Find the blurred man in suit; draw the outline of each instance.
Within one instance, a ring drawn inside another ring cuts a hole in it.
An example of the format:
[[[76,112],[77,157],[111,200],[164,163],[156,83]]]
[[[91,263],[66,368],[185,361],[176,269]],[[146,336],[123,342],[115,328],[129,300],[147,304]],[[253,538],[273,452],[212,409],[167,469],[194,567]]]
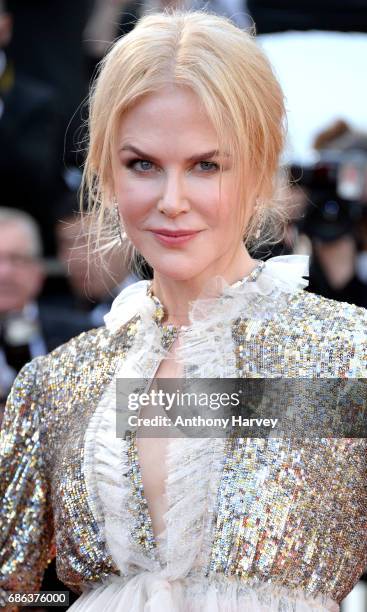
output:
[[[83,317],[55,307],[46,309],[38,304],[37,299],[41,291],[45,277],[44,265],[41,259],[42,253],[41,241],[37,224],[27,213],[14,209],[0,208],[0,398],[5,399],[16,374],[24,364],[34,357],[45,354],[70,338],[91,327]]]

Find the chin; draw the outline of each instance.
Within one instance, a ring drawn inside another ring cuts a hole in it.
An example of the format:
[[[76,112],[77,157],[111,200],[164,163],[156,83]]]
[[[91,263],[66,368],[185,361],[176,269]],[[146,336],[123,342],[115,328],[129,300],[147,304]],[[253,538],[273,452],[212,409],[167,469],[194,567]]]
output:
[[[198,275],[198,272],[194,272],[183,269],[174,269],[176,270],[171,269],[169,270],[156,268],[155,271],[160,275],[169,279],[176,281],[190,281]]]
[[[169,279],[177,281],[188,281],[193,279],[199,275],[203,272],[202,266],[198,267],[194,262],[181,262],[183,263],[176,262],[172,262],[171,264],[167,261],[163,266],[161,262],[153,262],[150,264],[154,271],[158,274]]]

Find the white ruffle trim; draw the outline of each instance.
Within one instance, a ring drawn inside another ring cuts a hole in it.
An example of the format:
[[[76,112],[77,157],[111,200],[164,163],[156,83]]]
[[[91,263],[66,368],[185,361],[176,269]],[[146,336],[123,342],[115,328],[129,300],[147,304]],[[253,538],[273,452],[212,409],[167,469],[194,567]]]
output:
[[[276,293],[293,293],[306,287],[309,283],[303,277],[308,275],[309,261],[308,256],[301,255],[276,256],[266,261],[264,268],[254,282],[244,283],[240,281],[230,286],[222,277],[217,276],[208,283],[197,300],[193,303],[189,318],[192,323],[203,318],[207,319],[216,314],[218,318],[223,315],[223,307],[227,321],[232,317],[227,307],[232,303],[238,301],[232,298],[243,298],[256,296],[270,296]],[[146,320],[154,314],[156,306],[153,301],[147,294],[148,281],[140,281],[125,288],[114,301],[110,311],[104,318],[106,326],[111,332],[115,332],[137,314]],[[246,305],[242,303],[242,307],[246,309]]]
[[[111,576],[108,582],[84,593],[69,609],[75,612],[131,612],[338,612],[339,608],[338,604],[330,599],[319,596],[315,598],[305,596],[301,591],[291,591],[268,584],[244,587],[240,582],[232,579],[208,581],[204,579],[192,578],[170,581],[165,579],[158,573],[143,573],[130,579],[127,583],[117,577]]]
[[[97,521],[101,524],[107,548],[122,576],[131,574],[131,567],[139,567],[143,571],[155,571],[159,568],[159,564],[145,555],[143,550],[130,538],[134,528],[135,507],[136,501],[133,497],[130,481],[127,473],[130,467],[127,452],[128,442],[124,439],[116,436],[116,380],[114,379],[110,384],[100,402],[88,428],[85,446],[86,457],[93,453],[93,468],[86,473],[86,479],[88,492],[93,492],[94,498],[98,500],[94,505],[94,510],[98,512],[96,516]]]
[[[167,494],[168,510],[165,516],[166,530],[159,538],[157,558],[149,557],[132,539],[136,516],[136,501],[133,496],[130,479],[127,474],[129,467],[126,440],[116,437],[116,415],[112,384],[97,409],[102,418],[94,418],[99,427],[92,426],[88,434],[88,441],[94,434],[95,442],[88,451],[88,457],[92,448],[94,453],[94,467],[88,473],[88,492],[92,492],[95,500],[94,510],[105,537],[106,545],[117,567],[124,577],[138,571],[157,571],[160,567],[159,560],[163,561],[165,578],[174,579],[187,575],[191,570],[207,564],[211,539],[212,516],[222,464],[224,458],[223,439],[173,439],[169,441],[167,459]]]
[[[181,329],[175,356],[176,361],[182,364],[186,377],[209,378],[237,377],[232,334],[230,322],[240,318],[252,319],[252,325],[275,316],[289,295],[305,288],[309,282],[302,277],[308,275],[308,257],[299,255],[276,257],[269,259],[254,281],[249,277],[230,286],[221,276],[214,277],[204,288],[197,300],[191,304],[189,315],[190,325]],[[105,316],[106,325],[113,333],[135,315],[139,315],[141,320],[125,370],[121,376],[127,378],[149,378],[153,376],[159,362],[165,358],[170,359],[170,354],[162,348],[162,331],[153,318],[157,306],[147,294],[148,281],[140,281],[122,291],[113,303],[110,313]]]

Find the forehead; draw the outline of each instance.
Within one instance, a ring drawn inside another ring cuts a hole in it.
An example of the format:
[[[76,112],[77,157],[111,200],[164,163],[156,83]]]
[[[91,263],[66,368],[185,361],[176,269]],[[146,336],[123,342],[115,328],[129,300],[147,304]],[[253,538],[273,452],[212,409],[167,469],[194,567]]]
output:
[[[217,146],[218,142],[216,131],[197,95],[188,88],[173,86],[168,86],[143,98],[124,114],[119,124],[119,145],[123,144],[127,141],[137,138],[142,145],[144,142],[174,146],[184,145],[199,146],[203,143]]]

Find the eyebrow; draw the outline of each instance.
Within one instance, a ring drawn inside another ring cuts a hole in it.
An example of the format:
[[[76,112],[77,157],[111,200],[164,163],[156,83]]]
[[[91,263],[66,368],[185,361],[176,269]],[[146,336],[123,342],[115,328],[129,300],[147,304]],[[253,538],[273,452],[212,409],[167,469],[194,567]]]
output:
[[[129,151],[134,153],[138,156],[144,159],[148,159],[155,162],[159,160],[154,156],[144,152],[140,150],[132,145],[126,144],[119,149],[119,152]],[[185,160],[187,162],[194,162],[202,160],[208,160],[221,154],[217,149],[213,150],[196,155],[194,155]],[[224,153],[225,157],[230,155],[228,153]]]

